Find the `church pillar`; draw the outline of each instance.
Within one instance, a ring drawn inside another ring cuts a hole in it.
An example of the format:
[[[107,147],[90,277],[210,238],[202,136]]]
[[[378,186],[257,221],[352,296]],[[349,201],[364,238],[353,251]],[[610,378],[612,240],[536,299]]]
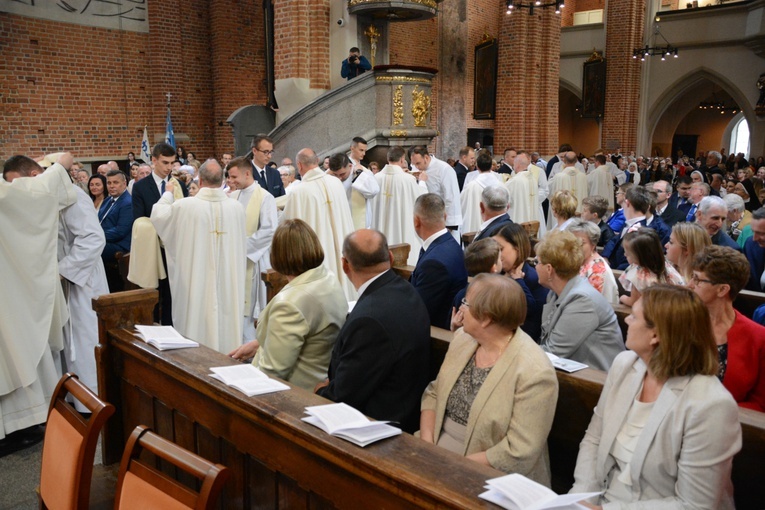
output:
[[[213,85],[214,155],[219,158],[223,152],[234,152],[234,139],[231,127],[225,123],[229,116],[239,107],[251,104],[265,105],[267,100],[266,75],[266,63],[263,8],[261,0],[211,0],[210,5],[211,54],[212,58],[211,66]]]
[[[511,147],[549,154],[556,153],[558,146],[559,103],[558,96],[560,76],[560,17],[552,8],[536,9],[532,15],[525,9],[517,10],[511,14],[506,14],[505,2],[500,2],[501,19],[500,23],[495,131],[495,151],[498,155],[506,148]]]
[[[441,97],[454,99],[441,102],[438,124],[439,137],[438,144],[438,152],[444,157],[456,157],[460,149],[467,144],[467,120],[465,110],[465,102],[461,100],[467,87],[472,87],[472,83],[467,82],[467,72],[466,68],[468,27],[467,12],[467,0],[440,3],[438,15],[441,47],[449,50],[441,52],[438,79]]]
[[[601,144],[607,149],[621,148],[622,152],[637,150],[637,140],[640,104],[641,61],[632,59],[632,50],[643,45],[645,0],[608,0],[606,12],[606,42],[605,47],[606,69],[606,93],[605,110],[603,119]]]

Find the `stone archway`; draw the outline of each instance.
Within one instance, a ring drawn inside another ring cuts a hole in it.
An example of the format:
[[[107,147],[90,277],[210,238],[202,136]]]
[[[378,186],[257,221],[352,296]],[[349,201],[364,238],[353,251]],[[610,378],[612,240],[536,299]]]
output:
[[[723,96],[728,96],[742,111],[744,116],[750,124],[755,117],[752,109],[746,97],[736,85],[725,77],[710,69],[701,67],[681,77],[665,90],[654,103],[650,109],[647,123],[651,153],[658,148],[667,155],[670,151],[673,136],[681,125],[696,124],[699,131],[705,130],[706,137],[698,147],[698,151],[717,150],[728,145],[728,140],[724,138],[724,132],[730,119],[730,114],[724,119],[707,116],[708,119],[715,121],[715,127],[699,121],[698,114],[694,113],[698,106],[699,102],[705,100],[710,94],[714,87],[720,90]]]
[[[589,156],[600,146],[600,127],[597,119],[582,118],[576,110],[576,106],[581,104],[581,89],[561,78],[559,90],[559,140],[561,144],[569,143],[576,152],[581,152]]]

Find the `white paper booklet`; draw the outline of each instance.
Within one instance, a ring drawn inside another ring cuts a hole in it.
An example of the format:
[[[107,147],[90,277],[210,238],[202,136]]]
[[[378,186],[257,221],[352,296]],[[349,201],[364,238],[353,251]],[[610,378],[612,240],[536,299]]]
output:
[[[241,364],[232,366],[216,367],[209,369],[213,372],[210,376],[243,393],[249,397],[273,392],[289,390],[290,387],[274,379],[270,378],[251,364]]]
[[[401,434],[401,429],[390,425],[383,421],[371,421],[360,412],[347,404],[341,403],[307,407],[305,411],[310,416],[302,417],[304,421],[321,429],[329,434],[351,442],[359,446],[363,447],[376,441]]]
[[[171,326],[158,326],[136,325],[135,327],[138,332],[140,337],[147,343],[155,347],[160,350],[164,350],[186,348],[200,346],[197,342],[188,339],[184,337],[176,330]]]
[[[572,373],[583,369],[588,368],[588,365],[572,360],[559,357],[557,355],[547,352],[546,353],[554,367],[568,373]]]
[[[565,509],[575,510],[587,508],[577,502],[599,495],[600,492],[558,495],[546,487],[520,474],[512,474],[488,480],[486,487],[488,491],[479,495],[479,497],[509,510],[530,510]]]

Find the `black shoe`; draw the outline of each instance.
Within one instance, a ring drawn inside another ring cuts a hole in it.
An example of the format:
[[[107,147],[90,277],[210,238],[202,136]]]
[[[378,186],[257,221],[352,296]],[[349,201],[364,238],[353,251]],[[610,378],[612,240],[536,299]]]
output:
[[[0,440],[0,458],[4,457],[8,455],[25,449],[35,445],[42,441],[44,437],[45,430],[44,426],[36,425],[26,429],[20,430],[7,435],[4,439]]]

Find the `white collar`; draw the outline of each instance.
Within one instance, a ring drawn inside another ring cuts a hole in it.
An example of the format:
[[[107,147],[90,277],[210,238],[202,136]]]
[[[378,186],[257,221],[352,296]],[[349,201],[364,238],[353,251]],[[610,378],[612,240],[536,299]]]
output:
[[[427,251],[430,245],[439,237],[448,232],[448,229],[445,228],[433,234],[423,241],[423,248],[426,252]]]
[[[359,298],[360,299],[363,294],[366,290],[372,283],[383,275],[391,269],[387,269],[371,278],[362,284],[357,290]]]

